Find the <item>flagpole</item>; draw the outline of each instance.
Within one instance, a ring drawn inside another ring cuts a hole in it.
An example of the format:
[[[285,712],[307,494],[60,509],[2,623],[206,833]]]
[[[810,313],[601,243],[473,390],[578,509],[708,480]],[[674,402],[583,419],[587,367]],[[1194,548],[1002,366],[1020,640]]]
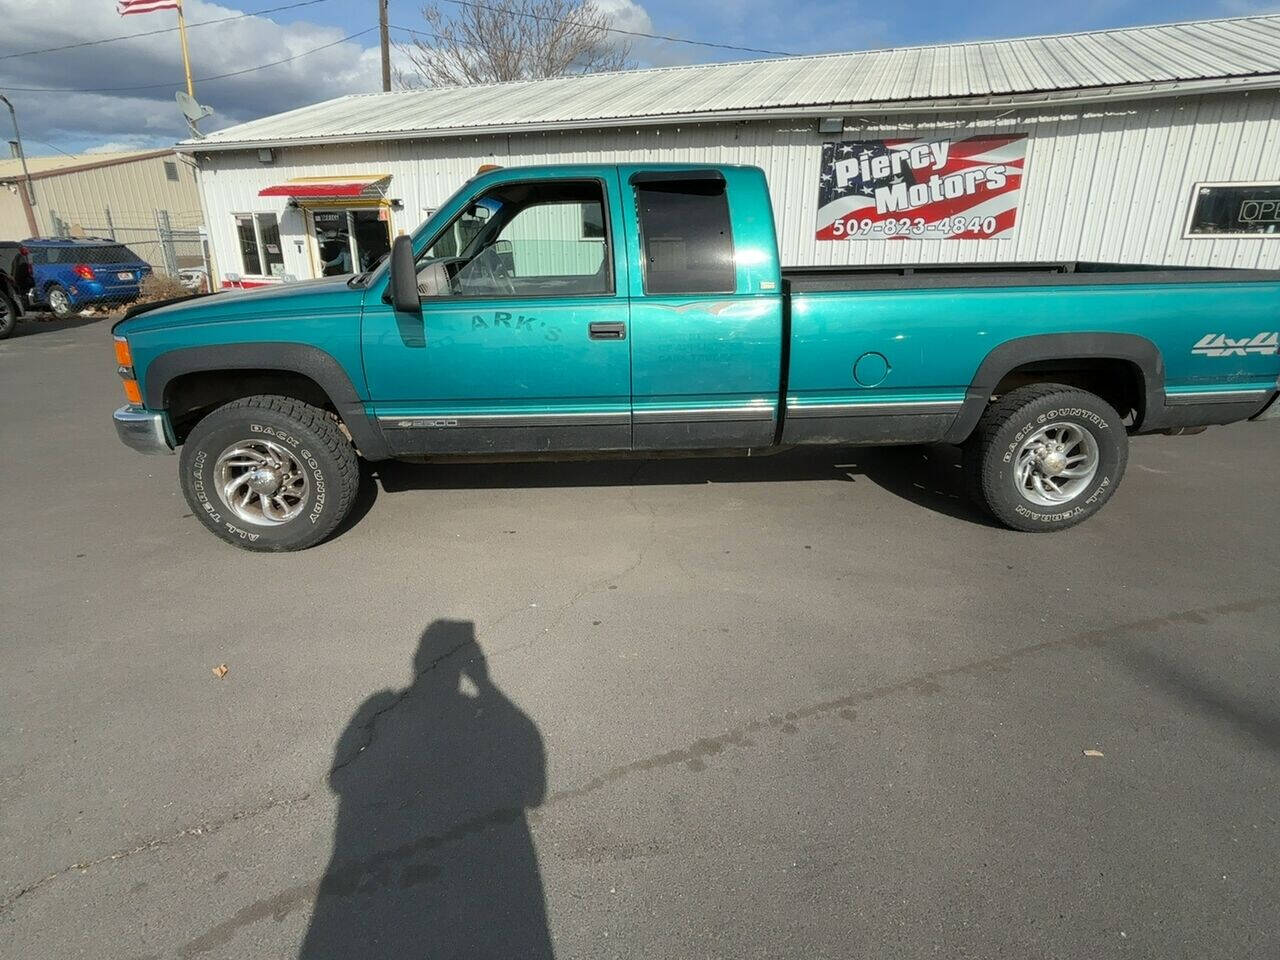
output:
[[[178,23],[188,95],[194,98],[194,87],[190,63],[185,20],[182,0],[177,0],[177,11]]]

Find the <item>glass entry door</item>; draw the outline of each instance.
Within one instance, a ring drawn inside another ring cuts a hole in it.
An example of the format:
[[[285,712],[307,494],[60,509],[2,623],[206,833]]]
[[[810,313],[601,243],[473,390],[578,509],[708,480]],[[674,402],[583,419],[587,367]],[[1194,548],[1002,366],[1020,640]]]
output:
[[[332,276],[360,272],[370,269],[390,251],[390,215],[385,207],[329,210],[312,210],[311,216],[319,263],[319,271],[322,276]]]

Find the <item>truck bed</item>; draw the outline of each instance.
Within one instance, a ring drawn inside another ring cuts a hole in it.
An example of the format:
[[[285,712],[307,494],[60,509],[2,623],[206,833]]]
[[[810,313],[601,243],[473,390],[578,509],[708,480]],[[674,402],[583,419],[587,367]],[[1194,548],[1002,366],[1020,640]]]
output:
[[[896,264],[856,266],[807,266],[782,268],[782,276],[793,293],[839,292],[856,290],[1095,285],[1267,282],[1280,282],[1280,271],[1238,268],[1144,265],[1080,261],[1040,262]]]

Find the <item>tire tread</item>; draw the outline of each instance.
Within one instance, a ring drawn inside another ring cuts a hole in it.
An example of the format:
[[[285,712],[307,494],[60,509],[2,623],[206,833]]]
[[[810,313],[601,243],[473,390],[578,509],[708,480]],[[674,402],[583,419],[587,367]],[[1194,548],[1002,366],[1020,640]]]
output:
[[[307,546],[321,542],[329,537],[345,518],[355,500],[360,481],[359,462],[353,445],[340,428],[337,420],[325,411],[305,402],[281,395],[254,395],[229,402],[217,408],[196,426],[196,431],[208,423],[211,418],[234,414],[241,410],[258,410],[271,411],[287,418],[315,434],[331,455],[337,465],[336,490],[336,507],[317,530],[318,534]],[[299,548],[278,545],[265,541],[248,549],[271,550],[286,550]],[[244,546],[240,542],[222,537],[238,546]]]
[[[1110,413],[1116,423],[1120,424],[1118,414],[1101,398],[1080,388],[1067,384],[1046,382],[1021,387],[1009,392],[987,407],[968,441],[964,445],[962,462],[966,489],[972,499],[1002,524],[1009,525],[993,508],[989,492],[996,488],[998,464],[990,454],[1002,428],[1025,408],[1055,395],[1064,394],[1079,399],[1078,406],[1099,405]],[[1046,531],[1065,528],[1087,519],[1091,512],[1072,522],[1057,525],[1014,527],[1028,531]],[[1126,450],[1121,449],[1121,474],[1127,457]]]

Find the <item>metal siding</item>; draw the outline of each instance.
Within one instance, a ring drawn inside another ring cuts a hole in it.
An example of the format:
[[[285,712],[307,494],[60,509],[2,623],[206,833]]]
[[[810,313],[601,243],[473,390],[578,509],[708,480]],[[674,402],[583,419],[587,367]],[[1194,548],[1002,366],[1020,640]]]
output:
[[[25,239],[30,236],[30,229],[19,191],[25,191],[25,185],[21,183],[14,185],[0,185],[0,240],[12,241]]]
[[[1018,228],[1012,236],[982,241],[926,240],[818,242],[813,239],[821,142],[834,136],[818,134],[814,120],[693,124],[592,131],[535,132],[523,135],[362,143],[278,149],[275,165],[258,164],[252,152],[215,153],[203,161],[203,179],[211,239],[223,273],[240,271],[232,213],[270,211],[282,215],[286,270],[301,279],[313,275],[305,248],[300,254],[294,240],[303,239],[300,215],[286,219],[283,199],[257,197],[260,189],[295,177],[363,173],[391,173],[390,195],[404,200],[404,209],[392,213],[394,229],[410,231],[487,161],[510,165],[588,162],[633,162],[638,156],[656,161],[737,163],[763,167],[769,179],[784,264],[788,265],[1081,259],[1142,263],[1280,268],[1280,239],[1182,239],[1193,183],[1204,180],[1254,180],[1280,177],[1280,92],[1267,91],[1119,104],[1093,110],[1042,109],[975,122],[947,113],[880,118],[845,130],[845,139],[930,135],[959,137],[1016,132],[1029,134]]]

